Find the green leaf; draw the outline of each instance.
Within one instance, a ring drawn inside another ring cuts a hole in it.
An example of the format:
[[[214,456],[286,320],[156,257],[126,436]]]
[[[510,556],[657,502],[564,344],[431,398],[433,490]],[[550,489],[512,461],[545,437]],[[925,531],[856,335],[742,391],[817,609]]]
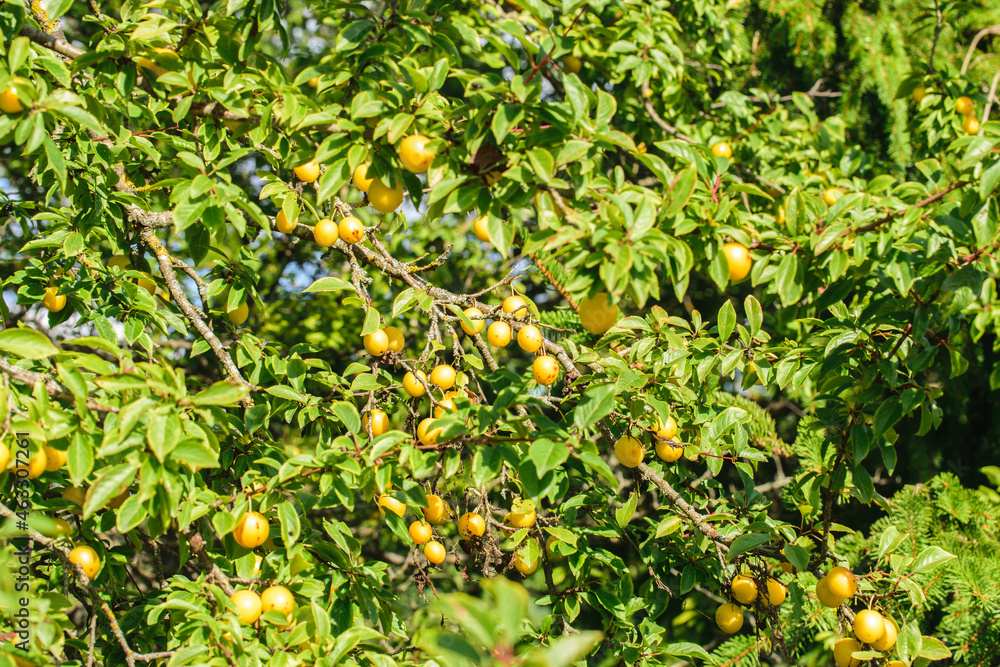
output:
[[[354,287],[348,282],[338,278],[330,277],[326,277],[317,280],[308,287],[303,290],[303,292],[319,292],[347,290],[354,290]]]
[[[696,168],[693,165],[681,171],[676,178],[676,182],[671,190],[667,195],[670,202],[665,214],[668,218],[672,218],[678,215],[684,208],[694,190],[697,174]]]
[[[614,398],[617,390],[615,384],[599,384],[589,386],[574,410],[574,422],[578,428],[582,429],[592,426],[611,413],[614,407]]]
[[[491,129],[496,139],[497,144],[501,144],[511,128],[524,117],[524,109],[523,105],[517,104],[501,104],[492,118]]]
[[[956,556],[937,546],[930,546],[921,551],[917,557],[912,570],[914,574],[926,573],[932,571],[947,562],[956,558]]]
[[[758,533],[747,533],[737,537],[732,543],[729,550],[728,555],[729,560],[733,560],[737,556],[753,549],[772,540],[770,535]]]
[[[784,548],[784,554],[789,563],[799,570],[807,570],[809,561],[809,552],[804,548],[791,544],[787,544]]]
[[[901,659],[908,664],[912,662],[920,653],[922,649],[922,636],[916,621],[912,621],[904,626],[899,632],[897,638],[897,651]]]
[[[943,660],[951,657],[952,653],[945,644],[935,637],[927,636],[923,636],[919,653],[919,657],[931,660]]]
[[[176,446],[182,434],[182,429],[180,421],[175,411],[167,412],[154,412],[149,418],[147,430],[147,440],[151,449],[159,462],[163,463]]]
[[[46,336],[39,332],[29,328],[12,328],[0,332],[0,350],[10,353],[25,359],[43,359],[59,353],[59,351]]]
[[[731,300],[726,300],[719,312],[718,318],[719,336],[720,342],[724,342],[729,339],[735,326],[736,316]]]
[[[567,460],[570,451],[564,443],[557,443],[545,438],[539,438],[530,445],[529,452],[529,457],[534,463],[539,479],[548,471],[558,468]]]
[[[27,59],[30,42],[29,38],[25,36],[19,36],[12,40],[8,52],[8,60],[10,72],[17,72],[26,61]],[[51,3],[49,9],[50,17],[52,14]]]
[[[189,438],[178,443],[169,456],[170,460],[179,462],[194,469],[205,468],[219,468],[219,451],[201,440]]]
[[[751,295],[746,297],[744,303],[744,307],[750,328],[750,332],[751,336],[755,336],[760,329],[763,323],[763,315],[761,306],[758,300]]]
[[[139,525],[146,519],[148,515],[144,505],[141,503],[139,494],[133,494],[127,498],[121,506],[116,512],[116,525],[118,532],[124,535]]]
[[[580,460],[590,468],[596,472],[607,482],[608,486],[614,489],[618,488],[618,482],[613,472],[607,462],[601,457],[591,452],[584,451],[579,453]]]
[[[287,386],[279,385],[274,386],[265,387],[265,391],[269,394],[276,397],[304,404],[308,402],[308,398],[303,394]]]
[[[130,463],[122,463],[104,470],[93,485],[88,489],[83,508],[83,515],[85,519],[90,517],[99,509],[104,509],[110,499],[122,493],[134,480],[138,469]]]
[[[382,320],[378,311],[373,307],[369,307],[367,311],[361,333],[362,337],[379,330],[382,324]]]
[[[616,522],[620,528],[625,528],[631,520],[635,513],[637,504],[637,493],[631,493],[628,501],[621,507],[616,509],[615,512]]]
[[[981,178],[979,191],[981,199],[985,201],[992,193],[1000,180],[1000,158],[994,164],[984,171]]]
[[[358,434],[361,429],[361,425],[360,416],[354,403],[345,401],[337,401],[331,405],[331,410],[352,434]]]
[[[602,632],[593,630],[587,630],[551,640],[547,646],[538,646],[531,650],[524,659],[524,667],[569,667],[583,660],[592,653],[604,636]]]
[[[702,647],[692,643],[686,642],[681,642],[664,645],[660,645],[657,650],[664,654],[676,657],[694,657],[711,662],[713,661],[711,655]]]
[[[298,539],[301,528],[298,513],[294,505],[291,501],[285,501],[278,505],[278,516],[281,529],[281,536],[286,549],[290,549]]]
[[[206,389],[190,398],[191,405],[209,405],[232,406],[238,403],[249,394],[249,387],[229,381],[221,381],[213,384]]]

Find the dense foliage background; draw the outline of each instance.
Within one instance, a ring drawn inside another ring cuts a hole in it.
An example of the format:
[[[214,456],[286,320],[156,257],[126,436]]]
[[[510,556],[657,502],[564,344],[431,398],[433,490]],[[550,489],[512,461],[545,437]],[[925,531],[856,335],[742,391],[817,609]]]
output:
[[[4,293],[0,339],[0,436],[15,462],[17,433],[48,454],[49,471],[32,470],[30,531],[17,525],[14,471],[1,476],[4,525],[0,602],[10,617],[19,609],[16,551],[31,539],[30,645],[20,652],[6,619],[0,664],[329,665],[833,665],[833,648],[865,606],[879,609],[901,629],[892,650],[858,654],[871,665],[999,665],[1000,408],[997,321],[999,125],[1000,7],[992,3],[921,2],[491,1],[141,3],[0,2],[0,272]],[[550,388],[532,379],[533,354],[467,334],[471,306],[519,331],[538,325],[561,374]],[[729,636],[714,621],[740,572],[782,581],[789,595],[779,608],[758,600],[744,607],[743,630]],[[445,398],[441,390],[413,399],[401,387],[405,372],[454,365],[458,389],[436,439],[416,439],[416,428]],[[433,528],[448,557],[434,566],[407,532],[432,495],[448,503],[452,518]],[[291,620],[276,610],[242,625],[229,596],[283,585],[295,596]],[[817,602],[814,585],[836,564],[858,575],[859,594],[834,610]],[[359,165],[407,195],[396,213],[378,213],[351,177]],[[362,243],[318,246],[312,225],[356,215],[368,229]],[[401,165],[402,139],[420,133],[436,156],[423,177]],[[253,549],[240,545],[232,532],[251,510],[268,518],[271,539]],[[374,358],[361,341],[385,325],[402,331],[404,346]],[[672,416],[685,454],[674,463],[657,458],[658,429]],[[611,330],[584,326],[607,292],[621,318]],[[751,249],[750,276],[733,281],[724,243]],[[614,443],[627,434],[643,441],[644,463],[624,466]],[[101,560],[96,577],[69,563],[70,549],[89,544]],[[460,539],[455,520],[468,511],[484,517],[483,537]],[[385,411],[391,428],[372,438],[361,414]],[[499,306],[512,293],[528,297],[531,312],[513,317]],[[293,172],[311,159],[323,166],[316,181]],[[530,513],[538,523],[516,530],[506,515]],[[402,517],[383,508],[390,496],[407,507]],[[277,231],[279,210],[295,229]],[[484,215],[486,242],[473,232]]]

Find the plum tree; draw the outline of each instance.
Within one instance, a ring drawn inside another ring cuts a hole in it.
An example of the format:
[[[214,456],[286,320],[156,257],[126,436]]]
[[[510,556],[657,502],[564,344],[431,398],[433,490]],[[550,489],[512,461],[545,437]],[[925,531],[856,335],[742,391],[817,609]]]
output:
[[[1000,593],[987,583],[999,548],[1000,471],[986,463],[999,457],[1000,229],[995,10],[989,3],[808,4],[503,1],[220,3],[0,3],[0,316],[0,471],[6,484],[0,566],[19,572],[18,552],[31,540],[28,615],[33,641],[3,649],[34,664],[490,665],[603,664],[988,664],[995,658]],[[17,577],[0,578],[5,599],[18,600]]]

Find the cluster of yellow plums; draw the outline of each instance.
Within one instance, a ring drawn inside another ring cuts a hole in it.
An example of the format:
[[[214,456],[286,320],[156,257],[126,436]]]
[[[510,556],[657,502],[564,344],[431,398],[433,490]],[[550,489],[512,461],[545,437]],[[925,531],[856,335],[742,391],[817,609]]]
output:
[[[967,96],[961,96],[955,99],[955,111],[964,117],[962,127],[963,131],[970,135],[978,134],[980,123],[973,115],[975,109],[973,100]],[[911,91],[911,96],[914,101],[919,104],[927,94],[928,91],[924,85],[918,85]]]
[[[787,595],[787,588],[779,581],[772,577],[768,577],[762,586],[755,578],[745,574],[738,574],[731,582],[731,591],[732,597],[739,605],[734,603],[724,603],[717,608],[715,618],[718,627],[728,634],[734,634],[742,628],[744,620],[744,615],[740,605],[749,605],[754,603],[760,595],[766,604],[772,607],[781,606]]]
[[[16,465],[11,468],[14,473],[23,468],[28,479],[36,479],[46,472],[54,472],[65,466],[67,459],[67,452],[48,445],[43,445],[26,462]],[[68,557],[71,562],[79,565],[88,578],[92,580],[97,576],[101,566],[101,562],[96,550],[85,544],[74,546]],[[50,538],[69,537],[72,533],[72,526],[62,517],[53,517],[38,521],[39,532]],[[69,513],[81,515],[86,496],[86,489],[76,486],[64,488],[61,497],[82,509],[70,509]],[[5,444],[0,443],[0,471],[5,471],[11,465],[11,452]],[[118,509],[130,495],[130,491],[126,489],[121,493],[108,500],[106,507],[110,509]]]
[[[655,450],[658,457],[665,462],[673,463],[680,459],[684,450],[683,445],[679,444],[674,441],[678,431],[677,423],[673,417],[669,417],[664,421],[660,422],[654,434],[656,441]],[[635,468],[643,461],[645,454],[645,449],[642,441],[630,435],[624,435],[615,442],[614,448],[615,456],[622,465],[629,468]]]
[[[872,650],[884,652],[889,651],[895,646],[899,629],[892,620],[871,609],[863,609],[855,615],[853,626],[855,637],[842,638],[835,643],[834,660],[838,667],[860,667],[863,661],[853,657],[853,653],[863,651],[862,644],[867,644]],[[763,586],[756,578],[740,573],[731,582],[731,597],[737,603],[726,603],[717,608],[715,617],[718,628],[731,635],[742,628],[744,616],[740,605],[751,605],[762,594],[765,602],[772,607],[779,606],[786,598],[787,588],[775,578],[769,576]],[[814,592],[822,605],[832,608],[838,608],[857,593],[857,582],[852,572],[844,567],[838,566],[833,568],[817,582]],[[788,573],[795,569],[785,561],[781,567]],[[892,661],[885,667],[902,667],[902,662]]]
[[[428,446],[434,446],[442,429],[433,427],[435,419],[455,409],[454,399],[460,394],[454,389],[458,373],[452,365],[442,363],[433,368],[429,376],[421,370],[407,371],[402,380],[403,389],[410,397],[417,398],[424,396],[429,388],[434,387],[446,393],[436,401],[434,416],[423,419],[418,425],[416,433],[419,443]],[[618,311],[606,295],[600,294],[593,298],[584,299],[580,306],[580,316],[585,328],[594,333],[603,333],[617,321]],[[403,334],[396,327],[386,326],[363,337],[364,349],[374,357],[380,358],[388,352],[401,353],[405,344]],[[550,387],[559,377],[559,362],[549,354],[541,354],[534,359],[532,366],[533,379],[541,385]],[[516,339],[520,348],[532,355],[544,349],[544,340],[541,331],[533,324],[526,324],[517,331]],[[510,344],[514,338],[513,328],[506,320],[497,318],[486,331],[486,339],[492,347],[503,348]],[[364,414],[362,424],[365,431],[374,438],[390,429],[388,417],[382,410],[374,409]],[[504,299],[500,307],[504,317],[521,319],[529,317],[529,307],[525,297],[513,295]],[[480,335],[486,327],[485,314],[477,308],[469,307],[463,312],[471,322],[461,322],[461,328],[469,336]]]
[[[238,616],[242,624],[249,625],[255,624],[261,615],[273,610],[278,611],[287,619],[287,623],[291,623],[295,607],[294,595],[286,587],[279,585],[273,585],[263,590],[259,595],[251,589],[242,589],[235,591],[230,598],[236,607]]]
[[[451,520],[452,514],[448,503],[439,496],[431,494],[426,496],[427,507],[422,509],[423,517],[409,524],[408,533],[414,544],[418,546],[423,545],[423,552],[428,561],[437,566],[446,559],[446,549],[440,541],[434,539],[434,527],[445,525]],[[523,504],[517,501],[503,519],[503,526],[509,535],[521,529],[530,529],[536,525],[537,515],[532,503]],[[463,540],[475,541],[481,539],[486,533],[486,522],[483,516],[477,512],[466,512],[457,521],[456,528],[459,535]],[[515,569],[524,576],[532,574],[538,568],[538,559],[530,563],[524,549],[519,549],[513,556],[512,563]],[[390,511],[402,518],[408,508],[404,503],[389,495],[381,495],[378,499],[379,510],[384,515],[385,511]],[[546,542],[546,549],[550,558],[557,559],[552,550],[552,544],[558,540],[551,535]]]
[[[37,452],[24,463],[16,465],[11,469],[15,473],[23,468],[28,479],[37,479],[45,472],[53,472],[59,470],[66,463],[67,455],[65,451],[46,445],[38,448]],[[95,579],[100,569],[101,563],[97,552],[91,547],[85,544],[75,546],[71,551],[68,558],[73,563],[78,564],[90,580]],[[55,517],[46,520],[39,531],[47,537],[54,538],[69,536],[72,532],[72,526],[62,517]],[[68,487],[62,494],[63,498],[69,500],[82,508],[86,493],[81,487]],[[7,470],[11,462],[11,453],[7,445],[0,443],[0,471]],[[108,501],[108,507],[114,509],[119,507],[131,493],[127,490]],[[80,510],[70,510],[71,513],[80,514]]]
[[[856,638],[841,638],[836,644],[834,650],[834,660],[838,667],[859,667],[863,661],[853,658],[851,654],[863,650],[861,644],[867,644],[875,651],[889,651],[895,645],[899,629],[892,620],[884,617],[877,610],[865,609],[855,615],[853,627]],[[832,608],[838,608],[857,593],[857,581],[852,572],[844,567],[838,566],[833,568],[817,582],[815,589],[816,595],[822,605]],[[903,663],[889,663],[889,667],[896,667]]]
[[[235,591],[231,598],[236,607],[241,623],[248,625],[255,623],[262,614],[272,610],[279,611],[290,623],[295,607],[294,595],[282,585],[272,585],[264,590],[260,595],[248,588]],[[250,511],[243,515],[232,532],[235,542],[248,549],[254,549],[269,542],[270,528],[267,518],[257,511]],[[262,558],[257,555],[253,575],[259,574]]]

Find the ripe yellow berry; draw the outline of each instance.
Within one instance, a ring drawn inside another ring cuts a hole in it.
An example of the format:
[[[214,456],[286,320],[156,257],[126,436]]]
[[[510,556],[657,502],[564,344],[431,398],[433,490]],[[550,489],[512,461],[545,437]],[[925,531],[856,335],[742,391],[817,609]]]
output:
[[[265,542],[268,538],[270,533],[269,524],[266,518],[260,512],[252,511],[244,515],[233,531],[233,536],[236,542],[242,546],[249,549],[256,548]]]
[[[862,661],[851,657],[853,653],[863,650],[860,644],[855,638],[844,638],[839,640],[835,645],[834,652],[834,660],[837,667],[860,667]]]
[[[676,421],[673,417],[668,417],[665,422],[661,422],[657,430],[657,434],[666,439],[674,439],[677,434],[678,428]]]
[[[425,418],[418,424],[417,431],[417,437],[420,443],[426,446],[432,446],[437,444],[437,439],[440,435],[442,431],[441,427],[434,428],[434,418]]]
[[[766,584],[766,595],[767,603],[771,606],[778,606],[782,604],[786,597],[787,593],[787,589],[779,580],[772,578],[768,578]]]
[[[249,308],[248,303],[244,302],[232,310],[227,311],[227,316],[235,326],[240,326],[247,320],[249,313]]]
[[[838,566],[831,569],[826,576],[828,587],[831,594],[837,597],[848,599],[853,596],[857,590],[857,583],[853,574],[846,567]]]
[[[406,507],[402,502],[390,495],[381,495],[378,500],[379,511],[384,516],[386,510],[390,511],[400,517],[405,513]]]
[[[389,428],[389,422],[388,417],[385,412],[377,408],[363,414],[362,420],[362,430],[366,435],[370,431],[372,436],[376,437],[386,432]]]
[[[485,326],[485,320],[476,318],[481,318],[484,314],[477,308],[471,307],[464,310],[464,314],[472,320],[472,326],[470,326],[464,322],[461,322],[461,329],[468,335],[476,335],[482,332],[482,331]]]
[[[964,119],[962,127],[964,132],[969,135],[974,135],[978,133],[980,126],[979,121],[974,117],[970,115]]]
[[[398,151],[400,161],[405,168],[415,174],[425,173],[428,169],[435,156],[434,152],[427,147],[431,140],[423,135],[417,134],[403,138]]]
[[[619,313],[617,305],[613,304],[606,293],[601,292],[593,297],[584,298],[579,305],[579,316],[584,329],[593,334],[603,334],[613,326],[617,320]]]
[[[423,511],[424,517],[429,523],[436,525],[440,525],[445,523],[449,520],[451,515],[449,506],[441,497],[432,494],[426,496],[427,506]]]
[[[73,548],[68,557],[69,561],[77,565],[81,568],[88,579],[93,580],[97,575],[100,569],[101,562],[97,553],[92,547],[85,545],[81,545]]]
[[[444,390],[452,389],[456,381],[457,375],[455,370],[451,365],[445,364],[440,364],[431,371],[430,382],[435,385]]]
[[[432,526],[427,522],[418,520],[411,523],[408,530],[409,535],[415,544],[420,545],[428,542],[433,534]]]
[[[527,306],[527,302],[525,298],[519,295],[513,295],[504,299],[502,306],[503,312],[510,314],[514,317],[520,318],[529,316],[529,310]]]
[[[519,330],[517,336],[518,343],[521,348],[527,352],[533,353],[542,347],[543,341],[542,335],[538,328],[533,325],[526,325]]]
[[[574,74],[578,74],[582,68],[582,63],[581,59],[571,54],[564,57],[562,61],[562,64],[564,71]]]
[[[51,312],[59,312],[64,308],[67,302],[67,298],[66,295],[58,294],[58,288],[54,286],[45,287],[45,293],[42,301],[42,305]]]
[[[732,592],[735,599],[742,604],[750,604],[757,598],[758,592],[757,584],[754,579],[746,575],[740,574],[735,577],[732,582],[731,587]]]
[[[962,96],[956,99],[955,109],[960,115],[968,116],[973,113],[974,109],[973,101],[968,96]]]
[[[262,612],[262,606],[261,599],[255,592],[245,589],[234,592],[231,598],[237,608],[237,614],[242,624],[247,625],[251,625],[257,621]]]
[[[357,243],[363,239],[365,234],[365,230],[362,222],[357,218],[353,216],[347,216],[341,220],[338,226],[338,232],[340,237],[345,243],[350,244]]]
[[[741,244],[732,242],[723,245],[723,253],[726,257],[729,268],[731,282],[738,282],[744,279],[750,272],[752,261],[749,250]]]
[[[714,156],[729,159],[732,157],[732,148],[727,142],[720,142],[711,146],[711,151]]]
[[[736,604],[727,603],[720,606],[716,612],[715,617],[718,627],[728,634],[733,634],[739,631],[743,624],[744,618],[742,610]]]
[[[18,91],[16,86],[25,84],[24,79],[15,78],[10,86],[5,90],[0,93],[0,111],[9,114],[19,113],[25,109],[21,103]]]
[[[897,641],[898,633],[898,629],[893,620],[884,617],[885,629],[883,636],[871,644],[872,648],[878,651],[887,651],[891,650]]]
[[[425,384],[427,383],[427,378],[424,372],[417,370],[416,375],[412,372],[408,372],[404,375],[403,382],[403,387],[405,392],[412,397],[418,397],[423,396],[426,392]],[[424,381],[422,384],[420,380]]]
[[[338,224],[329,218],[324,218],[316,223],[314,230],[314,239],[317,244],[322,247],[330,247],[340,238],[338,228]]]
[[[830,590],[828,586],[828,581],[825,576],[817,582],[815,590],[817,597],[822,605],[833,608],[841,606],[844,602],[845,598],[834,595]]]
[[[823,192],[822,198],[828,206],[833,206],[836,201],[840,199],[843,195],[842,191],[838,188],[829,188]]]
[[[23,463],[16,465],[13,469],[15,473],[20,470],[25,470],[29,479],[36,479],[42,475],[46,470],[47,462],[47,456],[44,447],[39,447],[35,455],[30,458],[27,463]]]
[[[67,462],[67,454],[66,450],[60,450],[45,444],[44,449],[46,456],[46,462],[45,471],[52,472],[58,470]]]
[[[387,326],[382,329],[386,334],[389,340],[389,352],[401,353],[405,345],[405,340],[403,335],[398,328],[391,326]]]
[[[855,634],[859,641],[868,644],[872,644],[882,638],[886,631],[886,624],[884,619],[877,611],[866,609],[856,614],[853,626]]]
[[[483,517],[477,513],[470,512],[463,515],[458,521],[457,528],[460,535],[465,539],[469,539],[481,537],[485,532],[486,525]]]
[[[910,94],[914,102],[918,104],[923,100],[927,93],[926,87],[922,85],[917,85]]]
[[[310,160],[310,161],[293,169],[296,176],[302,181],[307,183],[314,182],[320,175],[320,164],[314,160]]]
[[[379,357],[385,354],[389,348],[389,339],[384,330],[380,329],[372,333],[366,335],[363,340],[364,347],[372,356]]]
[[[658,439],[655,448],[657,456],[662,460],[670,463],[675,462],[680,459],[684,451],[683,445],[676,445],[662,439]]]
[[[402,202],[403,198],[403,186],[401,181],[397,179],[396,184],[394,188],[390,188],[380,179],[375,178],[368,190],[368,198],[373,208],[382,213],[390,213],[396,210]]]
[[[271,586],[263,591],[261,595],[262,609],[263,614],[273,610],[277,611],[285,615],[290,623],[295,608],[294,597],[288,589],[282,586]]]
[[[504,347],[510,343],[512,339],[512,331],[510,325],[505,322],[497,320],[492,323],[487,330],[487,338],[490,344],[496,347]]]
[[[642,462],[644,455],[644,449],[641,441],[631,436],[623,436],[616,441],[614,448],[616,457],[623,466],[630,468],[635,468]]]
[[[280,210],[275,217],[275,224],[277,230],[285,234],[289,234],[296,228],[296,221],[289,221],[283,210]]]
[[[475,219],[473,226],[473,230],[476,237],[481,241],[486,242],[490,242],[490,240],[488,229],[488,216],[484,215]]]
[[[558,363],[555,358],[545,355],[536,358],[533,363],[533,376],[536,382],[545,386],[550,386],[558,379],[559,367]]]
[[[424,547],[424,555],[431,563],[436,565],[442,563],[446,558],[447,554],[444,546],[440,543],[436,541],[428,541]]]
[[[536,511],[532,509],[526,512],[518,513],[513,511],[509,512],[504,518],[503,523],[507,526],[513,528],[529,528],[535,525],[537,518]]]
[[[366,175],[371,164],[367,163],[362,163],[356,167],[353,173],[353,181],[357,188],[362,191],[367,193],[374,180]]]
[[[513,559],[513,563],[516,570],[524,576],[528,576],[537,570],[539,559],[536,557],[534,561],[529,564],[525,549],[520,549],[515,555]]]

